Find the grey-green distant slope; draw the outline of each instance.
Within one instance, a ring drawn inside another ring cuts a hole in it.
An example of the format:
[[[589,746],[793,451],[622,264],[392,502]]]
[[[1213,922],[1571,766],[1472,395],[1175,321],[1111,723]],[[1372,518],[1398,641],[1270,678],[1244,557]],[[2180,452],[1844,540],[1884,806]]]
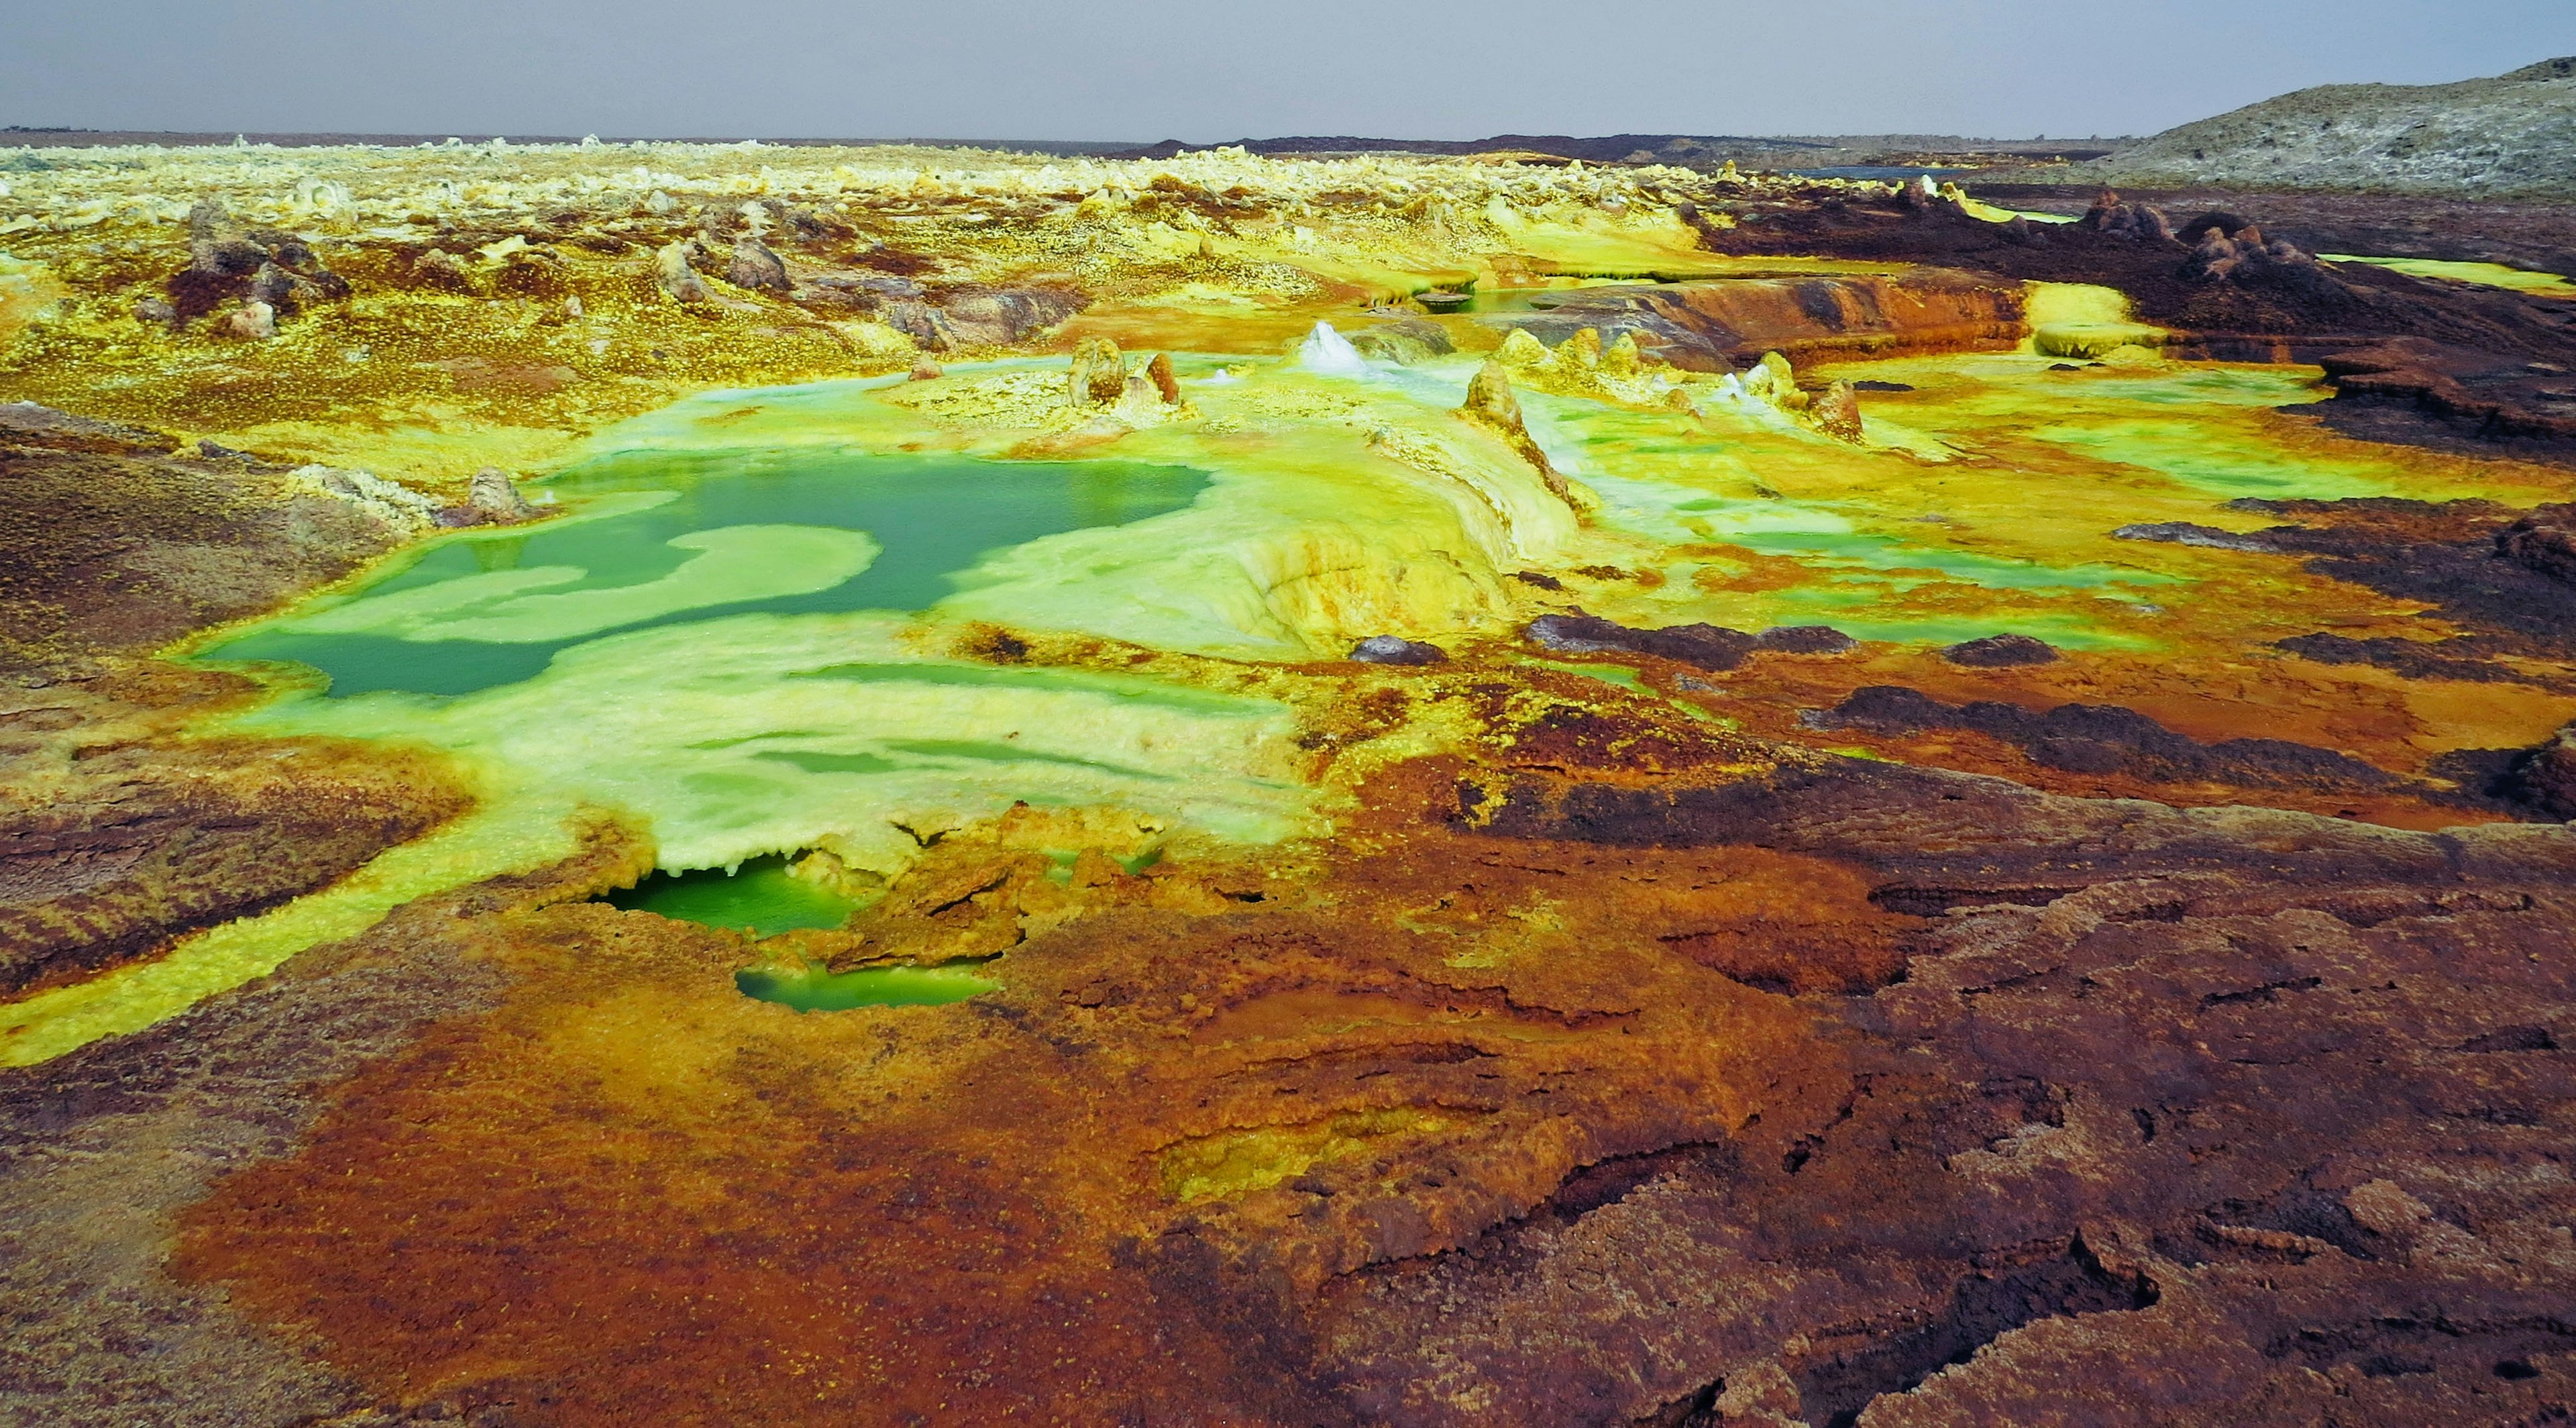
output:
[[[2388,191],[2482,197],[2576,197],[2576,56],[2546,61],[2497,78],[2431,86],[2335,85],[2302,90],[2168,131],[2076,171],[2080,177],[2144,186],[2229,185]]]

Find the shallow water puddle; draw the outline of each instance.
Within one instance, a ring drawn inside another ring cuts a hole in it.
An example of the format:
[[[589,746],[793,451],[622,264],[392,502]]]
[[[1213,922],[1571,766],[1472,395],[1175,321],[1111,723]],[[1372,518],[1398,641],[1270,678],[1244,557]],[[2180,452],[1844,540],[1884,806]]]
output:
[[[975,974],[980,961],[929,967],[898,966],[857,969],[837,974],[820,967],[786,969],[771,967],[744,969],[736,974],[736,987],[750,997],[791,1007],[800,1012],[848,1010],[861,1007],[945,1005],[997,989],[999,983]]]

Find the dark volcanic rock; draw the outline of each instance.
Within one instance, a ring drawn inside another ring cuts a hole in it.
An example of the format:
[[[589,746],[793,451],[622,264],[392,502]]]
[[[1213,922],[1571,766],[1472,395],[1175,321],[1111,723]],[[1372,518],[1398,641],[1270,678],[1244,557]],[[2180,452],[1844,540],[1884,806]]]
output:
[[[390,845],[410,840],[463,809],[464,799],[406,785],[399,770],[384,774],[289,748],[273,754],[257,780],[228,780],[201,766],[168,771],[138,752],[81,761],[80,778],[43,808],[0,807],[0,991],[16,993],[125,964],[157,951],[177,936],[266,910],[339,879]],[[21,716],[61,704],[36,696],[13,699]]]
[[[622,851],[614,848],[556,869],[413,905],[333,956],[220,996],[134,1035],[105,1039],[37,1068],[0,1070],[0,1289],[18,1319],[0,1352],[0,1421],[64,1425],[168,1424],[175,1428],[227,1428],[244,1423],[415,1422],[410,1414],[368,1414],[375,1399],[300,1343],[283,1340],[248,1321],[219,1290],[178,1282],[164,1263],[177,1217],[220,1176],[289,1152],[326,1111],[334,1085],[414,1042],[434,1019],[478,1012],[496,1003],[508,976],[472,954],[475,931],[459,917],[579,896]]]
[[[1811,655],[1827,655],[1844,653],[1857,647],[1857,641],[1828,625],[1773,627],[1764,631],[1755,640],[1757,647],[1767,651]]]
[[[1873,685],[1856,692],[1837,707],[1813,717],[1817,726],[1902,734],[1934,729],[1969,730],[2016,745],[2035,761],[2052,768],[2085,773],[2122,773],[2159,782],[2212,781],[2257,788],[2380,789],[2397,781],[2383,770],[2336,752],[2278,739],[2234,739],[2202,745],[2138,712],[2118,706],[2063,704],[2038,715],[2010,704],[1986,700],[1953,707],[1912,689]]]
[[[2366,364],[2335,376],[2339,396],[2318,415],[2356,434],[2387,440],[2502,439],[2576,450],[2576,418],[2553,408],[2529,362],[2576,367],[2576,325],[2566,321],[2565,304],[2543,298],[2425,280],[2365,265],[2326,266],[2235,213],[2207,213],[2167,239],[2161,215],[2117,201],[2097,206],[2086,222],[2040,230],[1982,221],[1948,200],[1926,199],[1909,188],[1910,198],[1752,199],[1730,204],[1738,221],[1730,228],[1698,215],[1702,246],[1735,256],[1814,255],[1913,262],[2027,280],[2107,284],[2131,296],[2142,319],[2175,331],[2170,353],[2237,361],[2317,361],[2330,357]],[[2425,344],[2410,353],[2362,355],[2397,337]],[[1640,342],[1673,341],[1682,334],[1640,330]],[[1572,295],[1569,301],[1603,302],[1599,296]]]
[[[2359,641],[2326,633],[2299,637],[2283,647],[2330,662],[2369,662],[2400,670],[2421,669],[2433,677],[2501,679],[2556,684],[2554,677],[2497,665],[2482,675],[2421,663],[2430,658],[2451,667],[2500,656],[2565,663],[2576,659],[2576,586],[2548,571],[2552,540],[2541,532],[2558,530],[2563,507],[2543,507],[2519,519],[2507,508],[2476,501],[2430,504],[2386,497],[2331,502],[2239,500],[2233,508],[2299,517],[2303,524],[2266,529],[2261,538],[2276,549],[2307,556],[2306,569],[2399,598],[2422,602],[2466,634],[2435,643],[2378,639]]]
[[[1702,623],[1649,630],[1631,629],[1588,614],[1546,615],[1531,622],[1525,634],[1531,642],[1553,652],[1569,654],[1623,653],[1649,655],[1713,671],[1733,670],[1758,644],[1755,635]]]
[[[2576,1215],[2576,1189],[2523,1174],[2576,1116],[2576,1071],[2557,1031],[2576,1003],[2555,951],[2576,928],[2576,836],[2552,827],[2409,834],[2251,809],[2180,810],[2039,796],[1995,781],[1909,769],[1840,765],[1746,784],[1624,788],[1529,776],[1510,789],[1489,833],[1672,847],[1715,841],[1817,850],[1877,871],[1880,902],[1926,916],[1901,982],[1816,1006],[1851,1074],[1840,1108],[1763,1154],[1746,1137],[1650,1150],[1570,1176],[1551,1199],[1458,1253],[1364,1271],[1332,1287],[1312,1330],[1327,1366],[1368,1421],[1408,1425],[1638,1423],[2306,1425],[2546,1420],[2575,1384],[2557,1248],[2543,1264],[2513,1248]]]
[[[2044,642],[2028,636],[2005,633],[1965,642],[1945,648],[1942,652],[1943,658],[1954,664],[1983,668],[1996,668],[2051,663],[2059,658],[2056,650]]]
[[[2508,527],[2496,536],[2497,552],[2521,566],[2561,581],[2576,582],[2576,503],[2540,507]]]

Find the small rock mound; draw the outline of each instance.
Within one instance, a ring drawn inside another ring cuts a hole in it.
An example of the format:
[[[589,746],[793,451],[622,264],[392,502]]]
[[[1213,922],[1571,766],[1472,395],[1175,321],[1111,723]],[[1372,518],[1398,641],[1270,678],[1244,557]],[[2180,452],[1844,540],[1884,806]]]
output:
[[[1145,375],[1153,385],[1161,401],[1168,405],[1178,405],[1183,398],[1173,365],[1167,353],[1157,353],[1147,364]]]
[[[1125,394],[1128,378],[1124,358],[1115,342],[1107,337],[1091,337],[1079,341],[1072,356],[1068,387],[1068,404],[1076,408],[1114,406]]]
[[[1831,655],[1845,653],[1857,647],[1857,640],[1830,626],[1810,625],[1769,628],[1757,637],[1755,643],[1760,649],[1771,652],[1807,655]]]
[[[781,293],[791,291],[794,286],[779,255],[756,238],[745,236],[735,242],[725,276],[725,280],[740,289]]]
[[[535,518],[538,510],[522,497],[508,475],[495,467],[485,467],[475,473],[471,481],[467,502],[438,512],[436,524],[449,528],[516,524]]]
[[[2315,258],[2284,240],[2268,239],[2257,226],[2247,225],[2231,233],[2222,230],[2217,223],[2202,220],[2208,225],[2194,224],[2201,234],[2182,270],[2186,278],[2211,283],[2281,277],[2284,270],[2316,271]]]
[[[2161,210],[2151,206],[2126,202],[2113,190],[2105,188],[2077,225],[2110,236],[2123,237],[2142,242],[2171,243],[2179,241],[2174,225]]]
[[[2247,552],[2272,552],[2279,549],[2259,536],[2238,533],[2187,522],[2158,522],[2125,524],[2112,532],[2112,538],[2133,541],[2164,543]]]
[[[1447,657],[1443,650],[1427,643],[1412,641],[1393,635],[1377,635],[1360,641],[1348,656],[1351,661],[1385,665],[1410,666],[1426,666],[1445,662]]]
[[[1812,397],[1808,416],[1816,429],[1842,440],[1858,443],[1863,437],[1863,421],[1856,387],[1848,380],[1836,379]]]
[[[1734,670],[1758,644],[1757,637],[1740,631],[1702,623],[1657,629],[1632,629],[1593,615],[1545,615],[1531,622],[1524,633],[1531,642],[1552,652],[1567,654],[1628,653],[1650,655],[1710,671]]]
[[[2057,661],[2060,656],[2054,648],[2040,640],[2019,634],[2000,634],[1949,646],[1941,652],[1944,659],[1955,665],[1978,668],[1996,668],[2044,664]]]
[[[1581,513],[1587,507],[1566,477],[1556,470],[1529,433],[1504,360],[1500,356],[1488,359],[1473,376],[1458,415],[1501,436],[1519,456],[1534,468],[1549,491]],[[1527,336],[1516,331],[1514,338]]]
[[[197,319],[234,300],[265,303],[273,316],[291,316],[304,307],[345,298],[350,290],[347,281],[329,270],[300,236],[279,229],[249,229],[234,219],[219,200],[209,197],[195,204],[189,215],[189,264],[166,282],[169,309],[178,323]]]
[[[2576,583],[2576,504],[2543,505],[2496,535],[2498,554],[2524,567],[2559,580]]]
[[[683,239],[664,246],[656,253],[655,266],[656,279],[663,292],[676,301],[687,305],[712,301],[713,293],[691,265],[696,247],[695,239]]]

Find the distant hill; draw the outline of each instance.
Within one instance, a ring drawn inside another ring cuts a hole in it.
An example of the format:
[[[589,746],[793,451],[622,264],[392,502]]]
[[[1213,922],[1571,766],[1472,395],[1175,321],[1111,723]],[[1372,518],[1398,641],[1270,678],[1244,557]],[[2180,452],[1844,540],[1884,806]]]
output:
[[[2576,197],[2576,56],[2545,61],[2499,77],[2432,86],[2334,85],[2302,90],[2166,131],[2068,176],[2143,186],[2178,187],[2205,184],[2411,192],[2481,197]]]

